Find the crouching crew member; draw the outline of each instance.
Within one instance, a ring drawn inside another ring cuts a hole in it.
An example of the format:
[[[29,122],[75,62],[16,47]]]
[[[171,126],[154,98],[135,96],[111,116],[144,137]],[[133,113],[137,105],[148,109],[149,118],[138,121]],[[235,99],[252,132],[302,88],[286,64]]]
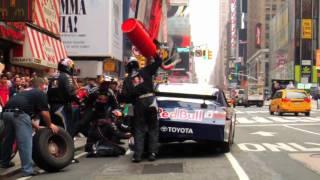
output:
[[[128,139],[131,135],[128,133],[124,133],[118,130],[115,124],[115,119],[116,111],[112,107],[109,101],[110,97],[111,99],[111,95],[107,92],[100,92],[97,97],[96,102],[95,100],[93,111],[94,109],[94,115],[90,125],[90,128],[88,133],[87,142],[85,148],[88,153],[88,157],[107,156],[116,156],[125,154],[125,149],[117,144],[115,141],[118,139]]]
[[[8,168],[14,166],[14,163],[10,162],[10,158],[12,151],[12,147],[15,140],[16,140],[19,152],[21,163],[21,169],[24,176],[32,176],[38,174],[33,170],[32,155],[32,139],[33,141],[32,132],[33,132],[32,127],[38,130],[40,127],[32,121],[31,117],[35,115],[40,114],[48,127],[55,133],[59,132],[59,128],[51,122],[47,98],[46,94],[43,92],[45,89],[45,81],[40,78],[34,78],[32,81],[32,88],[22,92],[12,97],[4,108],[2,115],[2,117],[5,123],[5,135],[3,145],[3,150],[1,155],[2,159],[1,166],[3,168]]]

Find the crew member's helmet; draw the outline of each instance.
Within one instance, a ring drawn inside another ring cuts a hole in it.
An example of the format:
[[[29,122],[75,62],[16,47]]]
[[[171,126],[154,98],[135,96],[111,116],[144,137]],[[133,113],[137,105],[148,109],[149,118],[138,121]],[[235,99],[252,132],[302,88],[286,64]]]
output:
[[[69,58],[64,58],[63,60],[62,58],[58,64],[58,69],[60,72],[64,72],[70,75],[73,75],[74,67],[75,66],[73,60],[72,60]]]
[[[133,56],[131,57],[130,58],[126,66],[126,70],[128,74],[131,74],[135,69],[135,71],[139,69],[139,65],[138,60],[134,57]]]

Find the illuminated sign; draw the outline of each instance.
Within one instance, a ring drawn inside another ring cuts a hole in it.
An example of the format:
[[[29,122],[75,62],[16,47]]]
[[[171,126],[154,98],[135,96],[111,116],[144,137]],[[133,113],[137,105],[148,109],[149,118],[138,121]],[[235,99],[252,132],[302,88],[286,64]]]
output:
[[[230,32],[231,36],[231,56],[235,57],[236,56],[237,40],[237,0],[230,0],[230,1],[231,21],[230,20],[231,26]]]
[[[312,39],[312,19],[302,19],[302,38],[305,39]]]
[[[0,4],[0,20],[5,21],[32,21],[32,1],[22,0],[2,0]]]
[[[0,24],[0,38],[6,39],[8,40],[15,41],[19,43],[23,43],[25,37],[23,33],[19,31],[15,30],[12,28],[8,26]]]
[[[261,36],[262,34],[261,29],[261,25],[262,27],[261,23],[258,23],[256,26],[256,47],[260,49],[261,47]]]

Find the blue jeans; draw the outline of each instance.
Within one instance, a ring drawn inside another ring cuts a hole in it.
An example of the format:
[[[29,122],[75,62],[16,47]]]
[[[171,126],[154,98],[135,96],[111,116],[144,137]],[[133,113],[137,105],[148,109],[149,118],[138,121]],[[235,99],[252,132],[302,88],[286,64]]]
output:
[[[5,125],[5,135],[3,145],[3,150],[1,155],[2,159],[2,164],[5,165],[9,164],[11,153],[12,155],[12,146],[16,138],[17,144],[21,162],[22,173],[27,174],[33,173],[32,152],[32,138],[33,140],[32,133],[32,121],[29,115],[23,113],[3,112],[3,118]]]

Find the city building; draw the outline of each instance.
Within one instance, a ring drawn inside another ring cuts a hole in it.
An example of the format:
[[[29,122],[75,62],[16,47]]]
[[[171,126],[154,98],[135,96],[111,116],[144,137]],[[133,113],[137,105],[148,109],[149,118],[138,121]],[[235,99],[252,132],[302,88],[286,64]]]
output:
[[[315,0],[298,0],[292,1],[288,0],[277,10],[275,15],[270,22],[270,78],[279,79],[287,79],[294,80],[298,85],[299,83],[306,84],[313,84],[316,86],[319,81],[319,57],[317,54],[319,47],[319,1]]]
[[[247,25],[248,29],[247,33],[248,41],[247,48],[248,46],[247,53],[248,57],[247,62],[247,73],[249,77],[250,82],[253,83],[263,84],[266,86],[270,86],[270,71],[275,71],[274,68],[270,68],[273,58],[270,58],[270,49],[275,42],[277,42],[279,34],[275,34],[271,27],[272,25],[272,20],[277,14],[277,12],[281,12],[286,1],[284,0],[263,0],[265,1],[248,0],[248,8]],[[275,75],[271,72],[272,76]]]
[[[230,18],[229,20],[230,14],[230,4],[228,0],[226,1],[220,0],[219,3],[219,10],[220,8],[219,15],[219,48],[217,54],[215,66],[212,72],[210,79],[210,84],[212,84],[223,89],[227,88],[227,78],[226,73],[228,70],[228,62],[229,64],[228,58],[230,55],[229,47],[230,43],[229,42],[228,37],[230,37],[228,31],[229,33]]]
[[[1,62],[5,64],[7,70],[16,73],[25,74],[29,74],[33,71],[37,71],[41,73],[49,72],[57,68],[57,63],[63,58],[67,57],[67,55],[63,44],[60,39],[60,32],[59,15],[60,5],[59,1],[49,0],[16,1],[16,0],[3,0],[0,6],[0,56]]]

